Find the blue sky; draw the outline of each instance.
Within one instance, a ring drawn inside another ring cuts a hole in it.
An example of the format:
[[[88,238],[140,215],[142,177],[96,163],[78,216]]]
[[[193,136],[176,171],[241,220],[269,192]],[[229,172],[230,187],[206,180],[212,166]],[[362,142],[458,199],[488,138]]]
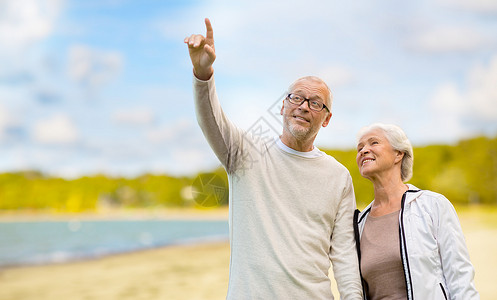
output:
[[[306,75],[319,75],[329,84],[334,94],[333,115],[330,125],[321,131],[316,141],[318,148],[354,148],[356,132],[363,126],[378,121],[398,124],[404,129],[414,145],[449,143],[477,135],[497,136],[497,2],[489,0],[371,1],[359,0],[349,4],[342,1],[122,1],[7,0],[0,3],[0,172],[34,169],[58,176],[73,177],[98,173],[120,176],[136,176],[143,173],[167,173],[175,175],[189,175],[202,170],[209,170],[219,165],[196,123],[191,91],[192,73],[184,37],[194,33],[205,33],[204,17],[210,17],[214,30],[217,58],[214,65],[217,88],[224,110],[233,122],[246,130],[263,124],[271,135],[281,131],[280,120],[274,115],[285,91],[293,80]]]

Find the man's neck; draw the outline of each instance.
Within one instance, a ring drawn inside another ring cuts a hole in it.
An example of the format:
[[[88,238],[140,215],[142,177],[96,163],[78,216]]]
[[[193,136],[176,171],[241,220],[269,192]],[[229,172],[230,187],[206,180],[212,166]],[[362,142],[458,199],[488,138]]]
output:
[[[280,136],[281,141],[287,146],[297,151],[303,152],[307,152],[312,151],[314,147],[313,142],[314,144],[315,137],[314,137],[310,139],[303,140],[299,140],[292,136],[288,136],[284,134]]]

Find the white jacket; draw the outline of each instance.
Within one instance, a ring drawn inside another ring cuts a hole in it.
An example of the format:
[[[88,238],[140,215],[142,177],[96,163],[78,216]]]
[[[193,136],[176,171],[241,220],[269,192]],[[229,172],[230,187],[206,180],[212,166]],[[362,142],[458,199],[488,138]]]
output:
[[[403,195],[401,209],[399,215],[400,248],[404,269],[408,299],[424,300],[455,299],[465,300],[474,299],[479,299],[479,295],[474,286],[474,269],[471,263],[462,230],[455,209],[447,198],[440,194],[426,190],[420,190],[409,184],[409,190]],[[360,261],[360,240],[367,216],[371,209],[372,203],[360,213],[357,209],[354,219],[354,228],[356,232],[356,243]]]

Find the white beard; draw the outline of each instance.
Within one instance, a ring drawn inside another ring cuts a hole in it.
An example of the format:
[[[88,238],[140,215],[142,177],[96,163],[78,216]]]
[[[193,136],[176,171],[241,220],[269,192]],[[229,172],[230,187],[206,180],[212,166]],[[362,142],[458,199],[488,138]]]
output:
[[[298,140],[304,140],[309,136],[310,132],[310,128],[303,127],[296,124],[294,124],[290,122],[285,122],[289,132]]]

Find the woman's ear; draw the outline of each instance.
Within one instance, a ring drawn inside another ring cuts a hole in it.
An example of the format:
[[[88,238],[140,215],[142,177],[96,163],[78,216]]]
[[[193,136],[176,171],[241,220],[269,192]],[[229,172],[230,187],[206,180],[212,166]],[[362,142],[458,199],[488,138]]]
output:
[[[396,153],[395,163],[401,162],[405,154],[404,152],[400,151],[397,150]]]

